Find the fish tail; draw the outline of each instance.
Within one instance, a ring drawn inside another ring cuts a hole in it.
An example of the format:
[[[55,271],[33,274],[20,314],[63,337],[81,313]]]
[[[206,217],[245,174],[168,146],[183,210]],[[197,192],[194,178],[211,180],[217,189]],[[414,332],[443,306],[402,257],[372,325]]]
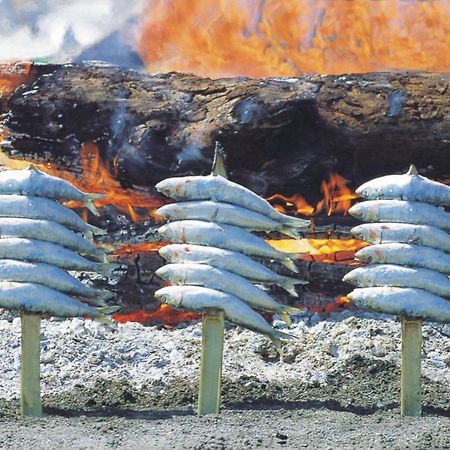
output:
[[[282,277],[278,282],[277,284],[284,289],[294,297],[298,297],[298,294],[295,289],[295,285],[300,284],[307,284],[308,282],[306,281],[288,277]]]
[[[282,311],[278,313],[282,321],[283,320],[289,327],[292,326],[292,321],[289,315],[286,311]]]
[[[108,261],[106,253],[100,248],[96,248],[89,252],[89,255],[93,257],[96,260],[102,263],[107,263]]]
[[[292,271],[292,272],[297,273],[299,272],[298,269],[293,261],[289,258],[279,261],[286,267]]]
[[[105,302],[115,297],[115,295],[111,292],[107,290],[101,290],[97,289],[99,290],[95,290],[96,296],[101,299]],[[106,303],[105,306],[107,306]]]
[[[111,276],[113,271],[119,268],[120,266],[119,264],[107,263],[98,263],[96,267],[96,271],[102,275],[107,276],[107,277]]]
[[[117,305],[112,305],[114,306],[106,306],[98,308],[99,313],[103,315],[101,316],[109,316],[114,313],[118,311],[121,307]]]
[[[91,233],[91,235],[103,235],[107,234],[107,231],[90,224],[87,224]]]
[[[301,239],[302,237],[301,232],[300,230],[291,228],[287,226],[284,227],[280,229],[280,233],[281,233],[287,236],[291,237],[295,239]]]
[[[100,215],[97,208],[96,207],[92,201],[88,198],[84,200],[84,204],[90,212],[91,211],[95,216],[99,216]]]
[[[89,200],[93,201],[94,200],[99,200],[104,198],[108,195],[107,194],[95,193],[85,193],[85,197]]]
[[[274,345],[275,348],[279,354],[281,359],[283,358],[282,339],[297,339],[295,336],[285,333],[275,329],[274,330],[273,328],[272,333],[269,337]]]
[[[104,307],[108,306],[104,299],[99,297],[100,298],[97,298],[93,297],[89,298],[85,297],[87,298],[80,298],[80,301],[91,306],[100,307]]]
[[[305,231],[309,229],[310,225],[310,221],[298,218],[285,215],[283,215],[283,221],[282,221],[284,225],[296,228],[301,228],[305,230]]]

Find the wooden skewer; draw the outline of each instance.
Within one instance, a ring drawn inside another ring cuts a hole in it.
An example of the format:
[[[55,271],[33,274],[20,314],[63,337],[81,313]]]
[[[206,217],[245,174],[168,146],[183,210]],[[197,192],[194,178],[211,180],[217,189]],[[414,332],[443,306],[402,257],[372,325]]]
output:
[[[200,374],[198,405],[198,415],[215,414],[219,414],[220,404],[220,396],[223,354],[224,332],[224,312],[216,309],[211,309],[204,312],[202,318],[202,348]]]
[[[20,403],[22,416],[37,417],[42,417],[42,407],[40,391],[40,335],[41,315],[24,312],[21,315],[21,390]]]
[[[422,321],[405,318],[402,318],[402,346],[401,369],[401,416],[421,416],[422,412],[421,385],[421,353],[422,331]]]

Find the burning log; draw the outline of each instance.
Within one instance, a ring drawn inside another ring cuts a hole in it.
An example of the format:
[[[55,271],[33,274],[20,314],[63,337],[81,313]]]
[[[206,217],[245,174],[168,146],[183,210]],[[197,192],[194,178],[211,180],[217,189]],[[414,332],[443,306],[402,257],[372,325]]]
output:
[[[379,73],[342,76],[306,76],[299,78],[271,78],[260,80],[241,78],[212,80],[179,73],[150,75],[118,67],[92,64],[60,65],[17,64],[0,67],[0,111],[4,113],[0,128],[0,144],[6,154],[0,162],[12,168],[32,159],[47,171],[70,180],[86,191],[110,193],[109,198],[95,203],[101,214],[99,218],[88,217],[93,224],[108,229],[107,242],[122,246],[115,257],[127,267],[112,287],[129,311],[140,307],[151,312],[158,305],[152,301],[154,291],[160,287],[152,273],[162,262],[155,251],[159,245],[155,230],[159,219],[153,212],[166,201],[154,191],[154,184],[167,176],[209,172],[213,156],[214,140],[220,140],[227,152],[230,178],[272,199],[272,203],[289,214],[313,215],[314,227],[303,236],[308,239],[348,240],[355,220],[344,215],[355,196],[351,189],[341,189],[347,182],[351,187],[382,173],[400,171],[414,161],[425,175],[446,180],[450,175],[448,160],[450,123],[447,96],[449,78],[448,74],[402,73]],[[313,291],[326,299],[347,293],[341,278],[351,267],[350,262],[356,249],[331,251],[323,248],[307,262],[298,260],[299,267],[309,280],[305,298]],[[93,280],[96,286],[105,288],[106,280]],[[330,176],[335,171],[343,176]]]
[[[241,78],[215,80],[177,73],[150,75],[112,66],[85,64],[71,65],[34,65],[29,69],[24,83],[9,97],[4,125],[9,133],[4,149],[13,157],[39,158],[57,163],[75,173],[79,171],[80,147],[85,141],[96,141],[106,166],[124,187],[139,186],[150,188],[159,180],[175,174],[208,172],[212,164],[214,140],[220,140],[228,152],[230,177],[260,193],[305,193],[318,187],[331,171],[337,171],[354,185],[382,173],[400,171],[412,162],[432,177],[450,174],[448,162],[450,119],[448,104],[449,75],[425,73],[381,73],[335,76],[306,76],[298,78],[247,79]]]

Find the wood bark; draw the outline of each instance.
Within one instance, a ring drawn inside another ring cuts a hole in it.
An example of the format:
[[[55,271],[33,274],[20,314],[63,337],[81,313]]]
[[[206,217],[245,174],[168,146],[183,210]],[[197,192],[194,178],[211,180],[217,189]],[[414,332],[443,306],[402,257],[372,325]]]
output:
[[[435,178],[450,179],[450,113],[449,90],[450,74],[428,73],[377,73],[352,75],[257,79],[239,78],[213,80],[188,74],[172,73],[151,75],[114,66],[89,64],[49,65],[34,64],[16,90],[0,96],[1,126],[8,131],[1,148],[13,158],[51,162],[74,173],[82,171],[79,149],[84,142],[93,141],[98,145],[103,163],[126,191],[155,198],[154,184],[167,176],[210,173],[215,141],[220,141],[227,153],[229,177],[263,195],[300,193],[313,205],[320,198],[320,183],[332,172],[341,173],[353,188],[372,177],[406,170],[410,163],[415,163],[422,174]],[[132,252],[119,258],[126,266],[114,287],[124,304],[151,309],[155,306],[151,299],[160,282],[153,278],[153,271],[163,262],[155,252]],[[144,240],[151,242],[158,241],[153,220],[135,223],[112,207],[104,207],[94,224],[108,229],[107,241],[126,244]],[[351,265],[299,261],[300,275],[311,281],[303,290],[305,298],[316,292],[329,296],[344,295],[352,289],[340,281]],[[315,217],[316,227],[307,237],[348,237],[352,223],[345,217]]]

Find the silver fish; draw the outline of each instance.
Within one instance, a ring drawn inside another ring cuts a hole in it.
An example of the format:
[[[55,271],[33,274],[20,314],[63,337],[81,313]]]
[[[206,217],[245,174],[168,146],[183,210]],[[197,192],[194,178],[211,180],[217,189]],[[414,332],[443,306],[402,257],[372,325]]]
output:
[[[41,284],[59,291],[72,295],[89,299],[85,302],[97,306],[106,306],[105,300],[111,299],[113,296],[110,292],[91,288],[58,267],[43,263],[32,263],[7,259],[0,259],[0,281],[27,282]]]
[[[450,297],[450,278],[438,272],[429,269],[408,267],[390,264],[375,264],[367,266],[355,268],[343,277],[343,281],[359,287],[372,287],[381,286],[406,287],[423,289],[427,291],[443,297]]]
[[[177,200],[185,201],[190,200],[210,200],[232,204],[256,211],[288,226],[299,228],[307,228],[310,222],[305,220],[285,215],[279,212],[268,202],[250,190],[219,175],[210,175],[208,176],[192,176],[168,178],[156,184],[155,188],[160,192],[167,196]]]
[[[425,268],[438,271],[442,273],[450,274],[450,255],[433,248],[411,244],[393,243],[387,244],[379,244],[366,247],[358,251],[355,255],[355,259],[369,263],[394,264]]]
[[[356,204],[349,209],[349,213],[353,216],[365,222],[392,222],[434,226],[446,230],[450,230],[450,214],[438,207],[424,203],[396,200],[373,200],[371,201],[366,201]]]
[[[16,237],[34,239],[50,242],[61,245],[72,250],[82,254],[89,258],[102,262],[107,262],[105,252],[80,234],[74,232],[55,222],[46,220],[39,220],[19,218],[0,218],[0,237]]]
[[[158,215],[167,220],[174,221],[192,219],[213,222],[241,227],[254,231],[266,231],[264,232],[276,231],[296,239],[301,237],[300,232],[296,229],[287,226],[260,213],[238,206],[230,204],[211,201],[194,201],[168,204],[163,206],[156,211]]]
[[[281,349],[281,339],[292,339],[294,337],[275,329],[270,325],[266,321],[263,317],[254,311],[244,302],[234,295],[203,287],[191,286],[169,286],[161,289],[155,292],[155,298],[173,307],[193,311],[204,312],[205,309],[215,308],[223,311],[226,320],[243,327],[266,335],[272,340],[277,349]]]
[[[295,285],[300,284],[307,284],[306,281],[283,276],[272,271],[263,265],[242,254],[232,251],[211,247],[196,245],[189,245],[171,244],[163,247],[159,250],[159,254],[167,261],[171,263],[195,263],[206,264],[232,272],[254,281],[275,284],[281,287],[293,296],[298,296],[295,289]]]
[[[100,215],[97,210],[92,201],[103,198],[107,195],[86,193],[78,189],[66,180],[47,174],[37,169],[34,165],[30,165],[28,168],[20,170],[9,170],[0,172],[0,194],[19,194],[29,196],[43,197],[56,200],[69,201],[79,201],[85,204],[88,209],[96,215]]]
[[[380,177],[367,182],[360,186],[355,192],[360,195],[365,199],[375,200],[380,199],[393,200],[391,199],[422,202],[445,206],[450,206],[450,187],[444,184],[434,181],[422,176],[418,175],[416,168],[413,165],[405,175],[392,175]]]
[[[357,238],[372,244],[391,243],[407,243],[427,246],[439,249],[450,254],[450,235],[441,229],[427,225],[419,225],[399,223],[369,223],[354,227],[350,232]]]
[[[90,237],[94,234],[105,234],[104,231],[84,222],[80,216],[70,209],[52,200],[44,198],[23,196],[19,195],[0,195],[0,217],[21,218],[25,218],[41,220],[49,220],[65,226],[70,229],[80,232]]]
[[[117,310],[119,307],[103,307],[97,308],[81,302],[53,289],[40,284],[11,282],[7,281],[0,281],[0,307],[7,309],[23,310],[28,312],[41,313],[59,317],[83,317],[88,316],[96,319],[102,322],[110,322],[106,316]]]
[[[355,305],[361,308],[389,314],[399,315],[413,318],[424,319],[440,322],[450,323],[450,301],[433,294],[420,289],[412,288],[384,287],[370,287],[357,289],[351,292],[348,296]]]
[[[276,312],[290,326],[292,323],[288,314],[298,314],[300,310],[295,308],[280,304],[271,297],[264,291],[260,289],[244,278],[228,271],[203,264],[190,263],[188,264],[168,264],[155,271],[156,275],[164,280],[176,285],[188,285],[201,286],[214,289],[234,295],[247,303],[250,307]]]
[[[271,258],[279,261],[293,272],[299,272],[289,255],[281,252],[272,247],[260,238],[243,229],[233,226],[193,220],[185,220],[168,223],[158,229],[158,233],[165,239],[175,243],[188,243],[211,246],[241,252],[247,255],[259,257]]]
[[[30,239],[16,238],[2,238],[0,241],[0,258],[9,259],[22,260],[30,262],[40,262],[45,263],[69,270],[97,272],[108,277],[113,270],[117,268],[117,264],[101,263],[90,261],[74,252],[58,245],[48,242]]]

